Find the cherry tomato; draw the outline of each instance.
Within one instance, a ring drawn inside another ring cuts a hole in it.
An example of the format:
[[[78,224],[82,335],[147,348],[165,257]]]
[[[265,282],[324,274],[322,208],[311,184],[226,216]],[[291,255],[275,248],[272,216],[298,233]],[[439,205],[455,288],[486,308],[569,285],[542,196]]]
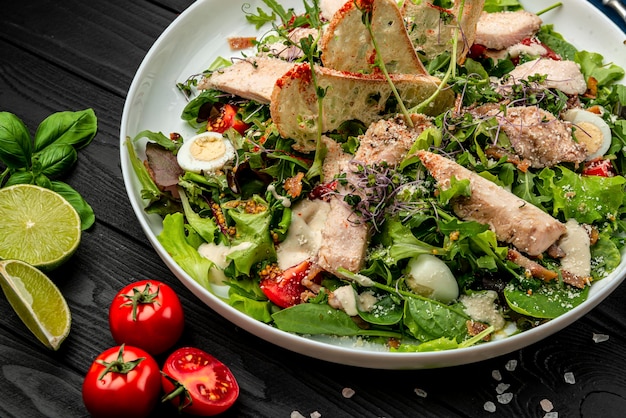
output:
[[[310,273],[312,266],[310,260],[306,260],[301,263],[287,269],[283,271],[273,272],[262,277],[259,286],[262,291],[269,300],[280,307],[285,308],[301,303],[301,294],[308,289],[302,283],[303,279],[315,275]]]
[[[223,412],[232,406],[238,397],[239,393],[239,386],[234,376],[228,367],[209,354],[199,349],[191,347],[183,347],[173,352],[166,360],[163,367],[161,381],[163,390],[166,394],[163,400],[169,400],[182,411],[189,414],[207,416],[216,415]]]
[[[237,117],[237,109],[233,106],[229,104],[216,104],[214,108],[218,112],[210,117],[208,118],[207,125],[207,131],[211,131],[219,133],[222,133],[231,127],[243,135],[250,125],[247,124]]]
[[[92,417],[115,417],[119,418],[130,417],[139,418],[148,416],[158,402],[161,391],[161,376],[159,366],[151,355],[139,348],[124,345],[111,348],[99,354],[91,365],[84,379],[82,389],[83,402]]]
[[[144,280],[127,285],[116,294],[110,306],[109,313],[109,325],[114,340],[119,344],[124,343],[139,347],[153,355],[161,354],[173,346],[181,336],[184,326],[184,318],[183,309],[179,299],[174,290],[164,283],[152,280]]]
[[[585,163],[582,174],[590,176],[592,175],[606,177],[611,177],[615,175],[615,171],[612,164],[611,160],[605,159],[594,159],[596,160],[589,161]]]

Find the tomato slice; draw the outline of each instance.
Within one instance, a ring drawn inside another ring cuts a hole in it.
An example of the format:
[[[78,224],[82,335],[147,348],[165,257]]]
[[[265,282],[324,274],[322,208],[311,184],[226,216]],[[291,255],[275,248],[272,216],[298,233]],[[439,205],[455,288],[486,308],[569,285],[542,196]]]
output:
[[[207,120],[207,131],[222,133],[231,127],[242,135],[243,135],[250,125],[247,124],[237,117],[237,108],[229,104],[217,104],[213,107],[218,112]]]
[[[175,351],[166,359],[162,371],[163,375],[161,381],[163,390],[166,394],[163,400],[169,400],[182,411],[191,415],[212,416],[223,412],[232,406],[239,396],[239,386],[234,376],[228,367],[214,357],[200,349],[192,347],[183,347]]]
[[[585,175],[590,176],[613,177],[616,173],[611,161],[607,159],[596,159],[591,161],[586,162],[582,174]]]
[[[308,259],[298,264],[283,271],[269,268],[268,274],[262,276],[260,283],[260,288],[269,300],[281,308],[285,308],[301,303],[301,294],[308,289],[302,284],[302,280],[308,276],[312,276],[311,271],[312,264]]]

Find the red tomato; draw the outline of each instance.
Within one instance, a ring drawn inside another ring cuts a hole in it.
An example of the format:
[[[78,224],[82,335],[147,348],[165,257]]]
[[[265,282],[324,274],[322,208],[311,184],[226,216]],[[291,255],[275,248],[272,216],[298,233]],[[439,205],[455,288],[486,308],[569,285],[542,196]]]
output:
[[[161,379],[162,387],[166,394],[163,400],[169,400],[183,412],[195,415],[208,416],[216,415],[223,412],[232,406],[238,397],[239,393],[239,386],[234,376],[227,366],[209,354],[199,349],[191,347],[184,347],[175,351],[168,357],[163,366]]]
[[[118,344],[124,343],[139,347],[154,355],[161,354],[173,346],[181,336],[184,326],[184,314],[179,298],[171,287],[158,281],[150,280],[143,280],[131,284],[125,287],[117,293],[112,302],[109,311],[109,325],[113,337]]]
[[[110,348],[98,355],[90,367],[83,382],[82,391],[83,402],[92,417],[115,417],[119,418],[128,417],[140,418],[148,416],[158,402],[161,391],[161,378],[159,366],[151,355],[140,348],[122,345]]]
[[[611,160],[605,159],[597,159],[590,161],[586,162],[582,174],[585,175],[592,175],[606,177],[611,177],[615,175],[615,171],[612,164]]]
[[[285,308],[301,303],[301,294],[308,289],[302,284],[302,280],[307,277],[314,276],[311,272],[311,263],[308,259],[301,263],[281,272],[271,273],[263,277],[260,282],[260,288],[267,298],[272,302],[280,307]]]
[[[207,131],[222,133],[231,127],[243,135],[250,125],[247,124],[237,117],[237,109],[233,106],[229,104],[216,104],[215,109],[219,112],[215,115],[210,117],[207,122]]]

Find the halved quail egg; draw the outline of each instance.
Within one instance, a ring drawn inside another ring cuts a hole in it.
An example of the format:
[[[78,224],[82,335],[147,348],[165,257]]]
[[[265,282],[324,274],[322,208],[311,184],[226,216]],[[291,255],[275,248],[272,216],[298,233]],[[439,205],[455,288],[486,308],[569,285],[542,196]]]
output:
[[[571,122],[573,126],[573,136],[578,142],[586,145],[588,155],[586,159],[591,160],[601,157],[607,152],[611,144],[611,132],[610,128],[600,115],[583,109],[570,109],[563,114],[562,119]]]
[[[228,162],[234,159],[236,154],[235,150],[231,142],[220,134],[215,132],[204,132],[193,137],[185,141],[178,151],[177,158],[178,163],[183,170],[196,173],[207,172],[213,172],[219,170]]]

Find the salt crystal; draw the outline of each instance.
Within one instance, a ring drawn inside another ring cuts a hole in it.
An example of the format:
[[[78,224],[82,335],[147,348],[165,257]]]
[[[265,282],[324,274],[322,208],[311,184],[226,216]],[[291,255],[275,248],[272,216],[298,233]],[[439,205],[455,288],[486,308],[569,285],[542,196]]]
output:
[[[355,395],[355,391],[351,388],[350,388],[347,387],[342,390],[342,396],[345,398],[350,398]]]
[[[310,417],[313,418],[321,418],[322,414],[317,411],[315,411],[310,414]]]
[[[544,415],[544,418],[558,418],[558,412],[554,412],[556,411],[552,412],[549,412]]]
[[[427,396],[427,392],[424,390],[419,388],[415,388],[414,391],[418,397],[426,398]]]
[[[548,412],[552,411],[553,407],[553,405],[551,401],[547,399],[542,399],[540,402],[541,407],[544,412]]]
[[[298,411],[292,411],[290,415],[290,418],[306,418]]]
[[[492,376],[494,380],[499,381],[503,380],[501,374],[499,370],[493,370],[492,372]]]
[[[507,392],[496,396],[499,403],[503,404],[507,404],[510,403],[513,398],[513,394],[509,392]]]
[[[497,393],[500,394],[504,393],[510,386],[510,384],[501,383],[497,385],[496,390]]]
[[[484,405],[484,410],[488,412],[495,412],[496,410],[496,406],[493,402],[489,401],[486,401]]]
[[[605,342],[605,341],[609,340],[609,336],[610,335],[593,333],[593,334],[592,338],[595,343]]]
[[[571,384],[575,384],[576,382],[574,375],[572,372],[566,372],[564,375],[564,379],[566,383]]]
[[[518,363],[517,360],[513,359],[511,360],[510,360],[506,363],[505,368],[506,370],[511,372],[515,370],[517,366]]]

